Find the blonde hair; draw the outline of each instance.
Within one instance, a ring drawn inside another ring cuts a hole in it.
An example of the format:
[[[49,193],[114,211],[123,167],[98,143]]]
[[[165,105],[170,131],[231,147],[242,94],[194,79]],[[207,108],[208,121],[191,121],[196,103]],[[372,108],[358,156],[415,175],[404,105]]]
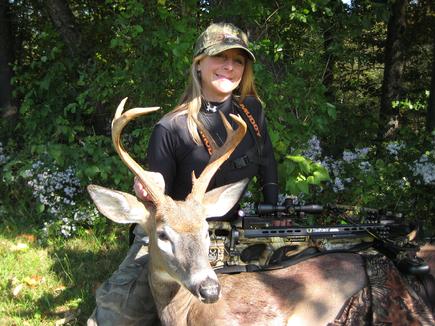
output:
[[[202,95],[201,80],[198,71],[198,62],[207,55],[201,54],[193,59],[190,69],[188,84],[176,107],[166,115],[170,118],[173,118],[179,115],[187,114],[187,127],[189,133],[196,144],[201,144],[201,139],[197,130],[197,126],[193,118],[197,119],[202,103]],[[239,104],[248,96],[253,96],[260,100],[254,83],[253,62],[246,55],[246,61],[242,78],[238,87],[233,94],[237,96]]]

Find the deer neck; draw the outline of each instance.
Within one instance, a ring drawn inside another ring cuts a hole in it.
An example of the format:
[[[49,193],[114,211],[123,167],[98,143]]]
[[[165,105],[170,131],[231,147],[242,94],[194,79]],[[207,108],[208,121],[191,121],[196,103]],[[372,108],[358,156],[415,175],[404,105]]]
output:
[[[164,279],[159,275],[149,273],[149,282],[156,305],[157,311],[162,325],[193,326],[206,326],[229,325],[226,320],[225,315],[220,312],[225,305],[222,301],[214,304],[203,304],[186,289],[175,282]]]
[[[187,290],[171,278],[169,274],[153,266],[151,259],[150,264],[149,276],[148,274],[150,288],[156,305],[157,311],[163,325],[179,325],[181,326],[188,325],[188,316],[193,302],[198,300]]]

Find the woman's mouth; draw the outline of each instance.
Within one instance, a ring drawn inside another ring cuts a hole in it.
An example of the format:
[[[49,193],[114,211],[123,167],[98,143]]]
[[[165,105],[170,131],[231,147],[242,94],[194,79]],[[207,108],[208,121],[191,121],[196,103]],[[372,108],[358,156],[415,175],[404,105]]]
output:
[[[216,79],[224,79],[230,81],[231,81],[233,80],[229,77],[217,74],[214,75],[218,78]]]

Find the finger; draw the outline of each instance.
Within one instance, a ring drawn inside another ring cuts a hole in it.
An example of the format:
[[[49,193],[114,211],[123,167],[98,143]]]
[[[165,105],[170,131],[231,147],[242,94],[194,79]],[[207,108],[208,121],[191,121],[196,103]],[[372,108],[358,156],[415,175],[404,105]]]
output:
[[[136,184],[135,184],[134,188],[135,192],[136,195],[139,199],[149,201],[151,200],[151,198],[148,193],[144,188],[142,184],[140,182]]]

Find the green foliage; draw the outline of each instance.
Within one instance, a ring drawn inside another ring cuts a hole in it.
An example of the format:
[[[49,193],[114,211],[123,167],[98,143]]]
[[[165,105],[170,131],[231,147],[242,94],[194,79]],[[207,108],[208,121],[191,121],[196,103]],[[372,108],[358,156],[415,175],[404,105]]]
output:
[[[329,181],[330,179],[327,169],[320,164],[312,161],[302,156],[297,155],[295,156],[288,155],[283,165],[283,169],[279,171],[284,175],[288,177],[287,178],[284,189],[286,193],[294,195],[309,194],[310,190],[310,185],[320,186],[322,182]]]
[[[56,231],[59,219],[53,219],[46,207],[30,189],[22,171],[31,171],[34,162],[43,161],[47,169],[63,171],[72,168],[76,177],[80,179],[82,188],[91,183],[102,184],[126,191],[131,191],[132,175],[123,165],[113,150],[110,138],[110,120],[116,106],[123,97],[130,96],[127,107],[160,105],[167,111],[173,107],[184,86],[184,74],[190,63],[190,49],[197,33],[189,19],[181,19],[181,14],[164,3],[146,4],[136,1],[107,1],[108,7],[98,7],[93,18],[87,21],[85,3],[75,3],[71,5],[80,17],[83,38],[92,43],[86,58],[70,58],[62,41],[49,20],[39,20],[44,13],[36,11],[37,31],[27,51],[23,52],[22,62],[14,66],[15,76],[13,80],[15,98],[20,100],[19,121],[14,127],[15,138],[2,142],[6,152],[14,153],[2,169],[2,204],[10,210],[18,199],[23,209],[42,223],[49,221]],[[147,142],[154,124],[164,112],[142,120],[128,127],[123,141],[139,161],[143,161]],[[82,207],[84,212],[89,203],[86,193],[82,192],[77,200],[77,206]],[[73,212],[63,207],[65,218],[71,219]],[[6,128],[2,128],[1,139],[7,139]],[[169,30],[160,28],[167,25],[175,27]]]
[[[323,188],[323,192],[319,194],[323,199],[332,202],[339,202],[352,203],[360,206],[373,207],[403,213],[405,220],[421,224],[423,230],[429,235],[433,232],[434,208],[432,197],[432,191],[435,184],[435,153],[433,149],[433,143],[428,139],[422,137],[423,141],[394,141],[383,144],[384,152],[382,158],[375,155],[375,147],[361,148],[354,151],[344,151],[343,160],[336,160],[333,164],[324,160],[332,172],[331,185]]]
[[[424,95],[425,96],[415,99],[417,100],[413,100],[406,98],[401,100],[393,101],[392,103],[392,107],[395,108],[399,108],[399,110],[403,112],[406,111],[424,111],[426,110],[426,106],[429,98],[430,92],[425,90]]]
[[[389,15],[389,6],[371,1],[352,1],[352,7],[335,0],[255,1],[242,0],[236,2],[107,0],[103,2],[69,1],[69,5],[79,28],[83,47],[81,56],[72,57],[64,41],[49,18],[43,4],[14,1],[9,5],[18,22],[15,33],[22,44],[13,67],[14,100],[19,104],[19,118],[15,121],[1,120],[0,142],[2,146],[0,202],[3,210],[13,211],[19,215],[29,215],[42,222],[50,220],[47,205],[37,201],[25,175],[35,162],[43,162],[46,169],[60,172],[72,168],[82,190],[89,182],[131,192],[132,176],[117,157],[112,147],[110,137],[110,122],[116,107],[122,98],[128,96],[127,108],[138,106],[161,106],[163,110],[128,125],[123,143],[139,162],[144,163],[146,147],[153,125],[166,112],[172,109],[184,88],[196,37],[211,21],[230,21],[248,31],[257,60],[254,66],[257,85],[265,107],[269,130],[279,167],[281,190],[290,194],[303,194],[306,200],[333,201],[405,209],[410,205],[426,216],[431,206],[427,188],[432,189],[432,184],[419,184],[410,167],[420,159],[420,153],[431,149],[423,131],[426,104],[430,82],[431,53],[430,18],[426,15],[428,2],[421,1],[410,4],[405,69],[403,77],[404,96],[392,104],[399,109],[402,122],[396,141],[405,144],[408,154],[395,161],[385,153],[372,151],[363,159],[348,164],[344,161],[340,176],[333,173],[331,162],[341,162],[343,151],[366,147],[373,148],[377,136],[379,97],[383,74],[384,46]],[[322,155],[316,158],[306,156],[307,142],[314,135],[321,141]],[[90,202],[84,190],[76,199],[77,205],[87,212]],[[374,169],[369,173],[359,168],[361,161],[368,161]],[[334,193],[338,176],[344,182],[345,190]],[[404,188],[396,186],[398,181],[404,180]]]

